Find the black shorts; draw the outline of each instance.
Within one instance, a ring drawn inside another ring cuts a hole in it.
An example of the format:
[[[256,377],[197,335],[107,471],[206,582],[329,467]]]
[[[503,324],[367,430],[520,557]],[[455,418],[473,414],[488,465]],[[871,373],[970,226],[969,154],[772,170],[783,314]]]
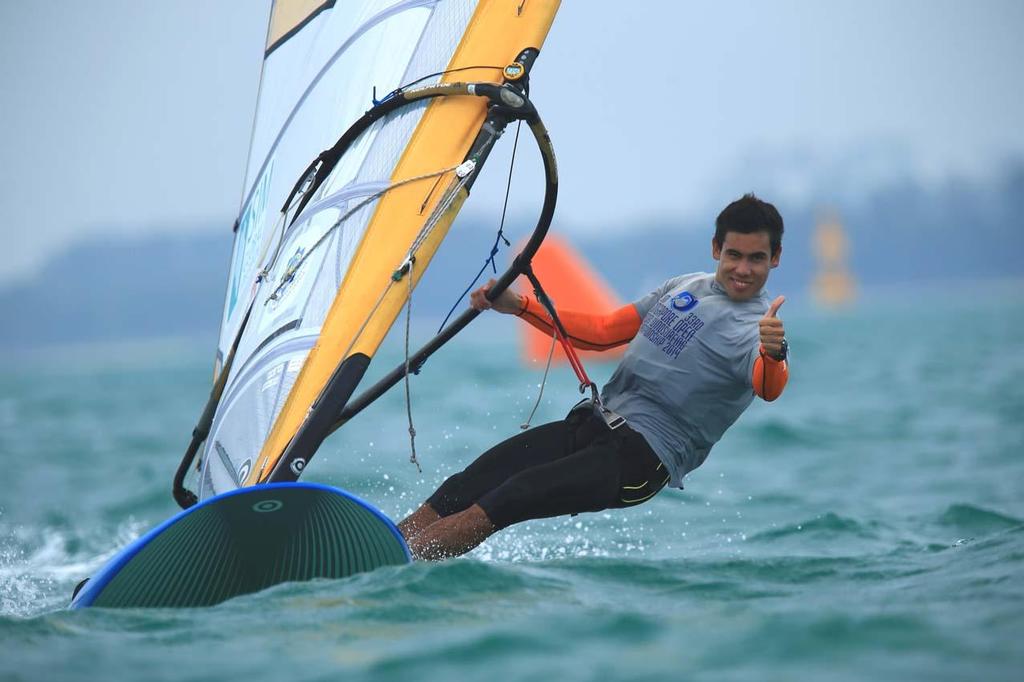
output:
[[[566,419],[540,426],[517,435],[491,448],[461,472],[448,478],[426,502],[443,518],[478,503],[498,530],[525,520],[632,506],[652,498],[669,480],[668,472],[642,436],[627,425],[612,430],[586,405],[571,412]]]

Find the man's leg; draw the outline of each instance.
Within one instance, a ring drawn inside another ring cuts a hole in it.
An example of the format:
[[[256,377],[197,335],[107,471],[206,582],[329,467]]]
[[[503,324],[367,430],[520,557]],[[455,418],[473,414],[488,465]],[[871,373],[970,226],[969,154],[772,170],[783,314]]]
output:
[[[473,549],[496,531],[525,520],[632,506],[652,498],[669,481],[661,462],[641,435],[624,426],[616,433],[608,432],[603,422],[595,422],[596,428],[582,427],[576,441],[580,448],[563,456],[523,469],[483,495],[467,509],[446,516],[428,525],[409,542],[410,550],[417,559],[442,559],[457,556]],[[409,520],[422,512],[418,510]]]
[[[426,528],[440,519],[441,517],[429,504],[425,502],[415,511],[398,524],[398,528],[403,537],[410,542],[417,535]]]
[[[414,535],[408,544],[415,559],[422,560],[438,560],[458,556],[473,549],[495,532],[496,528],[478,504],[474,504],[469,508],[438,520]]]
[[[612,505],[618,492],[619,466],[613,443],[605,440],[598,445],[591,445],[569,455],[522,470],[485,495],[481,501],[494,513],[501,528],[532,518],[542,518],[584,511],[595,511]],[[467,509],[444,517],[428,525],[407,541],[414,558],[421,560],[439,560],[458,556],[475,548],[500,528],[479,503],[475,503]],[[402,523],[411,522],[418,514],[430,518],[424,506]]]
[[[481,497],[524,469],[564,457],[575,448],[574,432],[577,424],[563,421],[542,425],[503,441],[480,456],[463,471],[448,478],[428,500],[397,526],[411,548],[417,535],[440,520],[467,510]],[[487,533],[476,544],[486,538]]]
[[[416,558],[436,560],[457,556],[470,551],[498,530],[522,521],[604,509],[624,505],[620,498],[623,466],[621,452],[624,442],[622,438],[612,436],[605,431],[605,435],[562,457],[524,469],[484,495],[467,509],[440,519],[415,536],[410,543],[410,549]],[[649,456],[656,463],[656,456]]]

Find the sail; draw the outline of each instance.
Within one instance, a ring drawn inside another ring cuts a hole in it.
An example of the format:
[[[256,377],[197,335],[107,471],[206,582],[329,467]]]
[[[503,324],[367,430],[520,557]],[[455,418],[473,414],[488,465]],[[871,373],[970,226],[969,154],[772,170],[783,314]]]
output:
[[[199,499],[239,487],[282,478],[280,467],[286,460],[295,479],[311,453],[282,460],[285,451],[301,442],[319,444],[322,434],[307,435],[310,414],[334,409],[323,401],[329,394],[342,408],[467,196],[472,167],[463,164],[487,116],[487,101],[478,97],[430,97],[368,120],[370,101],[411,82],[425,86],[463,81],[499,84],[509,73],[502,70],[527,48],[540,49],[557,9],[558,0],[371,0],[338,2],[278,1],[272,11],[243,196],[228,279],[218,351],[217,401],[200,459]],[[333,145],[356,119],[368,123],[313,186],[295,182],[319,166],[310,162]]]

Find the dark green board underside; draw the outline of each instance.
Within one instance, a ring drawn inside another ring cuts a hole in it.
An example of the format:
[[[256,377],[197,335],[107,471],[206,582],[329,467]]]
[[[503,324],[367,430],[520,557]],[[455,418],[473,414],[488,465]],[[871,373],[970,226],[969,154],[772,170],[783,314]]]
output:
[[[294,484],[290,486],[261,486],[218,498],[183,515],[150,540],[110,579],[90,604],[99,607],[191,607],[212,605],[238,595],[254,592],[282,582],[345,577],[382,566],[409,563],[408,553],[390,522],[362,502],[328,487]]]

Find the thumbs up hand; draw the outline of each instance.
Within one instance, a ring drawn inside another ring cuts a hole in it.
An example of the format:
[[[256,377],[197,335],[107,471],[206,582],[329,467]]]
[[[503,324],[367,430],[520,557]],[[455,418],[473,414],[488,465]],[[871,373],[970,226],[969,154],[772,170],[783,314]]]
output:
[[[785,296],[778,296],[771,304],[767,312],[759,322],[759,329],[760,341],[765,353],[769,356],[779,360],[784,359],[783,344],[785,335],[783,321],[777,317],[779,309],[785,301]]]

